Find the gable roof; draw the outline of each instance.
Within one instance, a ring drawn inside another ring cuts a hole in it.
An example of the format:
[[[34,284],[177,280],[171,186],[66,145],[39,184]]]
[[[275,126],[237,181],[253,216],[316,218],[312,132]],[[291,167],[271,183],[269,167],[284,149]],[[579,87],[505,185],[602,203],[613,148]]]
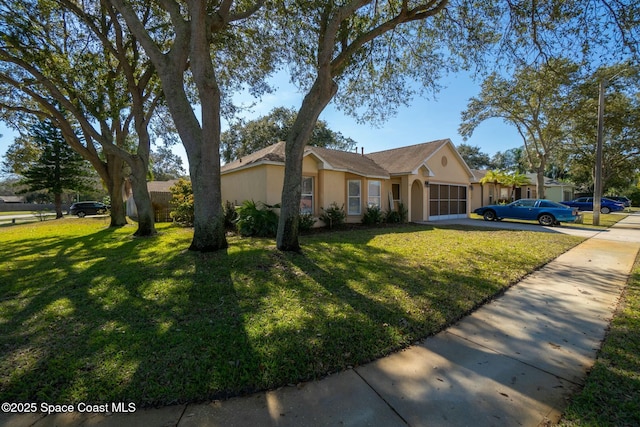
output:
[[[312,155],[321,163],[321,169],[327,169],[347,172],[362,176],[371,177],[388,178],[389,174],[386,170],[377,164],[371,159],[366,156],[352,152],[308,146],[305,149],[305,156]],[[285,160],[285,142],[279,142],[274,144],[232,162],[228,163],[221,167],[221,173],[223,174],[263,164],[284,164]]]
[[[449,138],[419,144],[371,153],[367,155],[391,174],[396,175],[417,174],[420,167],[424,166],[428,169],[426,162],[444,146],[449,144],[468,173],[469,177],[473,177],[473,173],[466,164],[453,145]]]
[[[305,155],[312,154],[323,163],[323,168],[342,171],[369,177],[389,178],[389,172],[382,167],[373,160],[367,156],[353,152],[328,149],[319,147],[307,147],[305,151]]]
[[[175,185],[179,181],[174,179],[175,180],[159,181],[151,181],[147,182],[147,188],[149,192],[170,192],[170,188]]]
[[[270,163],[280,163],[284,164],[285,158],[285,142],[282,141],[269,146],[221,166],[221,173],[226,173],[228,172],[242,169],[259,164]]]

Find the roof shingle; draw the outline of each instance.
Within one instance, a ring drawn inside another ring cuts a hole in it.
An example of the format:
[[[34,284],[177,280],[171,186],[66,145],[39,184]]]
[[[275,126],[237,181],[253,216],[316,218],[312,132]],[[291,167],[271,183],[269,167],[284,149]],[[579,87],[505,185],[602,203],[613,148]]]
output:
[[[430,142],[371,153],[366,156],[372,159],[391,174],[411,174],[421,166],[425,161],[445,144],[450,143],[450,139],[443,139]]]

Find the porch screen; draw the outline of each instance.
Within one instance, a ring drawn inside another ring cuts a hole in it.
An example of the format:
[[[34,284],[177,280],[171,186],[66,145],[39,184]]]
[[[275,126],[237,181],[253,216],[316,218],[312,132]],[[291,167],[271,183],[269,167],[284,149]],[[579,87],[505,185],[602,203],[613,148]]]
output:
[[[458,185],[436,184],[430,184],[430,201],[429,205],[430,209],[429,216],[465,215],[467,211],[467,187]]]

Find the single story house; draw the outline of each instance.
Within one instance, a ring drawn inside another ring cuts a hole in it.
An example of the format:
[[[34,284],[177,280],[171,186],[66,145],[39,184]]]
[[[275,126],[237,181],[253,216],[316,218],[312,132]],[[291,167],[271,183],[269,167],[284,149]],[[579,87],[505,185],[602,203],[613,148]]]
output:
[[[483,184],[479,183],[489,170],[474,170],[472,172],[474,176],[471,183],[471,187],[473,194],[477,196],[472,200],[471,209],[472,211],[480,207],[498,202],[511,200],[512,187],[508,186],[503,186],[499,184],[487,183]],[[548,177],[544,177],[544,193],[546,199],[558,202],[570,200],[574,199],[575,185],[570,183],[559,181]],[[517,200],[523,198],[537,198],[539,193],[537,182],[537,175],[534,173],[527,173],[526,175],[531,184],[516,188],[513,199]]]
[[[323,209],[334,203],[344,207],[348,222],[360,222],[367,206],[378,206],[384,211],[397,208],[400,202],[407,208],[409,221],[417,222],[468,216],[470,204],[470,183],[474,176],[449,139],[445,139],[367,154],[306,146],[303,159],[301,212],[320,216]],[[280,142],[224,165],[221,169],[222,199],[239,205],[247,199],[272,205],[280,203],[284,178],[285,142]]]

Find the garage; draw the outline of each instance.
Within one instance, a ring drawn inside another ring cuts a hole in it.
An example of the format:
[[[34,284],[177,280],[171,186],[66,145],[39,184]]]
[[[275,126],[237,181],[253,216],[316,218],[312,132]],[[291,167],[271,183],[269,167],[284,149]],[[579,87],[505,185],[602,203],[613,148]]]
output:
[[[467,218],[467,210],[468,202],[467,197],[468,187],[464,185],[450,184],[439,184],[431,183],[429,186],[429,221],[450,219]]]

